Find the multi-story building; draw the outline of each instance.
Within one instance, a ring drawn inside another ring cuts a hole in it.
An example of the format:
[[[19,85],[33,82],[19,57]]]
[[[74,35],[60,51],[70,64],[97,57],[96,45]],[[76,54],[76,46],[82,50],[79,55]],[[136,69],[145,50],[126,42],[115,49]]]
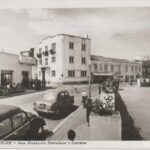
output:
[[[142,64],[141,62],[131,61],[126,59],[110,58],[100,56],[92,55],[91,54],[92,67],[92,71],[95,80],[102,80],[108,77],[114,76],[115,75],[119,76],[122,81],[129,82],[131,79],[135,81],[139,75],[142,75]]]
[[[89,68],[91,65],[91,71],[95,80],[98,81],[102,79],[112,76],[111,77],[115,75],[120,76],[120,79],[127,82],[131,80],[136,80],[137,76],[142,75],[142,63],[140,62],[133,61],[122,59],[102,57],[102,56],[91,55],[91,41],[87,36],[87,38],[70,35],[62,34],[57,34],[59,35],[51,36],[41,41],[38,46],[37,56],[38,62],[38,78],[41,80],[45,80],[47,85],[53,84],[78,83],[84,82],[88,82],[89,78]]]
[[[46,81],[46,85],[51,85],[55,84],[85,82],[89,81],[88,80],[88,62],[90,59],[91,44],[91,40],[87,37],[87,38],[69,35],[63,34],[59,34],[57,35],[48,37],[41,42],[39,43],[38,48],[37,56],[38,62],[38,77],[40,80],[44,80]]]
[[[20,84],[23,80],[25,81],[30,80],[32,77],[32,68],[35,64],[36,67],[36,60],[35,58],[21,55],[20,56],[18,55],[2,52],[0,52],[0,86],[4,86],[9,83],[10,84],[14,83],[16,84],[20,82]]]

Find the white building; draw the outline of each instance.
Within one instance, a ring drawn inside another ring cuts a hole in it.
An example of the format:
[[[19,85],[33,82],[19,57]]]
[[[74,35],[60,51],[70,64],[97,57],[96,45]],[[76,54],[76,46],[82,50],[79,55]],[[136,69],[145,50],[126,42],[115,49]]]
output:
[[[14,83],[16,84],[20,82],[20,84],[22,80],[30,80],[32,77],[32,68],[35,64],[36,67],[36,59],[32,57],[22,56],[17,55],[3,52],[0,52],[0,86],[4,86],[9,83]]]
[[[118,75],[120,76],[122,81],[126,81],[127,82],[131,80],[131,79],[135,81],[137,76],[142,74],[142,64],[139,62],[129,60],[114,58],[109,58],[100,56],[92,55],[91,54],[91,41],[87,36],[87,38],[70,35],[62,34],[57,34],[59,35],[51,36],[43,40],[39,43],[37,52],[38,66],[38,78],[41,80],[45,80],[47,86],[51,84],[51,85],[55,84],[76,83],[88,82],[89,72],[89,64],[91,63],[92,68],[91,69],[92,74],[93,72],[94,78],[96,80],[100,78],[106,78],[109,76]]]
[[[80,82],[87,82],[88,80],[88,62],[90,59],[91,44],[91,40],[87,37],[87,38],[69,35],[63,34],[59,34],[54,36],[51,37],[51,36],[43,40],[38,46],[37,58],[38,60],[38,78],[42,80],[46,80],[46,85],[60,84]]]
[[[127,82],[129,82],[131,79],[135,81],[138,75],[142,75],[142,64],[141,62],[133,61],[125,59],[111,58],[103,57],[101,56],[91,55],[92,67],[92,71],[95,76],[95,79],[99,80],[100,78],[98,77],[101,77],[101,79],[110,76],[116,75],[120,76],[121,80]]]

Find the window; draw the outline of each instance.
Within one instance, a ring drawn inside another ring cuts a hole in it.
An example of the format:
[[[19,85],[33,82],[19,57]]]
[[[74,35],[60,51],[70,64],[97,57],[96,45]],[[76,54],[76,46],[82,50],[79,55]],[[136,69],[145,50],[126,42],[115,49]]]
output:
[[[107,72],[108,71],[107,64],[105,64],[104,67],[104,72]]]
[[[52,77],[55,77],[56,76],[56,72],[57,71],[53,70],[50,72],[52,73]]]
[[[86,45],[84,44],[82,44],[82,51],[85,51],[86,49]]]
[[[84,57],[82,57],[82,64],[86,64],[86,58]]]
[[[134,72],[134,66],[131,66],[131,72]]]
[[[139,72],[141,72],[141,67],[139,67]]]
[[[42,51],[42,48],[39,48],[39,52],[41,55]]]
[[[51,60],[51,62],[56,62],[56,57],[52,57]]]
[[[70,56],[69,59],[69,63],[74,63],[74,57]]]
[[[81,77],[86,77],[87,76],[87,72],[85,71],[81,71]]]
[[[48,65],[48,58],[45,58],[45,65]]]
[[[52,43],[52,49],[55,50],[56,48],[56,43]]]
[[[111,70],[113,73],[114,69],[114,65],[111,65]]]
[[[121,65],[119,63],[118,68],[118,73],[121,73]]]
[[[137,72],[137,66],[135,66],[135,72]]]
[[[39,59],[39,65],[42,65],[42,59]]]
[[[39,78],[41,75],[41,71],[39,71]]]
[[[48,46],[45,46],[45,51],[48,51]]]
[[[68,73],[68,77],[75,77],[75,71],[73,70],[69,70]]]
[[[24,115],[26,114],[22,112],[20,113],[19,113],[15,115],[14,115],[12,119],[13,119],[13,124],[14,128],[16,128],[23,124],[27,119],[26,115]]]
[[[1,72],[1,84],[2,86],[6,86],[9,82],[10,85],[12,82],[12,81],[13,75],[12,77],[13,72],[11,71],[9,71],[5,70],[7,71],[3,70]]]
[[[74,43],[73,42],[69,42],[69,49],[74,49]]]
[[[94,64],[94,71],[97,71],[97,64]]]
[[[125,71],[128,72],[128,66],[126,64],[125,69]]]
[[[6,119],[0,122],[0,137],[4,136],[5,135],[11,131],[12,130],[11,123],[10,119]]]
[[[100,64],[100,71],[103,71],[103,66],[104,65]]]

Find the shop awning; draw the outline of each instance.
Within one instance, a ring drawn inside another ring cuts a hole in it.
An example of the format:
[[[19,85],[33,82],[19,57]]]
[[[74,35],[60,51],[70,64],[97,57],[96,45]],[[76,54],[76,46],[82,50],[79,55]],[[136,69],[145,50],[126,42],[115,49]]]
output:
[[[100,72],[102,73],[93,73],[94,76],[113,76],[113,73],[106,73]]]

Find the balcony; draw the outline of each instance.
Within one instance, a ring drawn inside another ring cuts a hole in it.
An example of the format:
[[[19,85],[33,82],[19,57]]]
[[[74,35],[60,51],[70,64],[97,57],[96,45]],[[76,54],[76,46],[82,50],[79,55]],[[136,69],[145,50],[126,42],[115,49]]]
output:
[[[55,49],[51,49],[50,52],[51,55],[53,55],[57,52],[56,51]]]
[[[19,57],[19,61],[22,65],[23,64],[36,65],[37,63],[36,58],[27,56],[24,56],[20,55]]]
[[[38,56],[36,57],[41,58],[42,56],[42,54],[40,53],[36,55]]]
[[[48,51],[44,51],[43,54],[44,56],[48,56],[49,55]]]

